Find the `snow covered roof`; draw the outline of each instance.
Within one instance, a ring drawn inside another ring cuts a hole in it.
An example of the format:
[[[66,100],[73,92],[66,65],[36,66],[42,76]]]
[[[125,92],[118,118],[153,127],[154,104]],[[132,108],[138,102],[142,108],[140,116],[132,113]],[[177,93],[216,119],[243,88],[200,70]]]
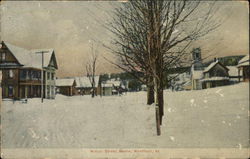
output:
[[[121,85],[121,81],[111,79],[111,80],[106,81],[106,84],[111,84],[115,86],[116,87],[122,86]]]
[[[225,80],[229,80],[229,77],[209,77],[211,78],[206,78],[201,80],[202,82],[209,81],[218,81]]]
[[[193,71],[192,74],[192,78],[195,79],[199,79],[203,78],[203,71]]]
[[[53,53],[55,51],[52,49],[35,49],[31,50],[31,55],[33,56],[32,60],[36,61],[32,63],[31,66],[41,68],[42,64],[42,54],[37,52],[47,52],[45,53],[44,54],[44,67],[48,67],[49,64]]]
[[[102,85],[101,83],[102,87],[113,87],[113,84],[107,83],[102,83]]]
[[[88,77],[87,76],[84,76],[80,77],[75,77],[76,85],[77,88],[87,88],[85,87],[89,88],[87,87],[92,87],[92,86]],[[99,76],[95,76],[95,87],[99,86],[98,85],[99,80]]]
[[[54,52],[54,50],[52,49],[37,49],[29,50],[19,47],[18,47],[7,42],[3,42],[15,57],[19,63],[25,67],[31,67],[41,69],[42,67],[42,54],[36,52],[40,52],[43,51],[47,53],[44,53],[44,67],[48,67],[49,64],[52,56]],[[57,66],[56,67],[57,69]]]
[[[237,67],[244,66],[249,66],[250,65],[249,62],[249,55],[247,55],[241,59],[238,63]]]
[[[229,76],[238,76],[238,68],[235,66],[226,66],[229,70],[228,74],[229,72]]]
[[[204,72],[207,72],[212,68],[219,62],[217,60],[216,62],[212,62],[209,66],[205,68]]]
[[[73,86],[73,85],[75,81],[75,79],[69,78],[66,78],[62,79],[56,79],[56,86]]]
[[[207,72],[211,70],[212,68],[218,64],[222,66],[223,67],[228,70],[228,68],[226,67],[217,60],[218,61],[212,62],[208,67],[207,66],[203,72]]]

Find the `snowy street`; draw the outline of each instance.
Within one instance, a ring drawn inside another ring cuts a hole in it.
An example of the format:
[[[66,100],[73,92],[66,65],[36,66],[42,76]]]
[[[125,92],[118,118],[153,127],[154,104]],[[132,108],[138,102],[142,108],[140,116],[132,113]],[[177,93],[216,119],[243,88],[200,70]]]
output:
[[[129,93],[121,96],[113,96],[97,97],[93,99],[89,96],[78,96],[68,97],[61,95],[57,95],[55,100],[44,100],[43,105],[39,98],[29,99],[27,104],[19,102],[3,101],[1,118],[2,124],[2,147],[5,148],[156,148],[241,148],[248,147],[249,127],[249,83],[241,83],[236,85],[193,91],[172,92],[167,90],[164,92],[165,108],[165,114],[163,119],[162,132],[162,136],[156,136],[155,115],[155,110],[153,106],[146,105],[146,92]]]

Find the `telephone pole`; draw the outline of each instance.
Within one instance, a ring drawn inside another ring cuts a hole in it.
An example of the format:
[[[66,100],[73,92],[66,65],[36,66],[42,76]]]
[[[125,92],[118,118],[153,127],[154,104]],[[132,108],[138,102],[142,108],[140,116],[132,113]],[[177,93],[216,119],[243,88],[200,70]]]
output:
[[[35,52],[42,55],[42,61],[41,76],[41,101],[43,104],[43,100],[44,96],[43,98],[44,92],[43,94],[44,90],[43,92],[44,88],[43,85],[44,87],[44,78],[42,77],[44,77],[43,73],[44,63],[44,53],[48,53],[50,51],[41,51],[39,52]]]

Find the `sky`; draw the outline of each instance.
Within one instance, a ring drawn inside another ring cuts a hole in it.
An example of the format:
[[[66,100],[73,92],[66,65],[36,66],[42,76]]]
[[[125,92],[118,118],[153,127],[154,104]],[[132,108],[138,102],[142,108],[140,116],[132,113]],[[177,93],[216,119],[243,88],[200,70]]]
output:
[[[104,59],[114,60],[115,58],[108,50],[103,47],[103,43],[108,45],[113,36],[103,24],[110,21],[112,17],[112,10],[122,2],[98,1],[22,1],[5,1],[1,3],[1,40],[14,44],[14,45],[29,49],[46,48],[53,48],[55,51],[58,65],[57,76],[59,77],[82,76],[86,74],[85,68],[86,64],[90,57],[91,53],[91,45],[98,54],[97,74],[106,73],[119,72],[121,71]],[[195,45],[201,48],[203,56],[211,55],[210,58],[234,55],[244,55],[249,53],[249,14],[248,3],[243,1],[221,1],[216,4],[219,9],[215,16],[221,19],[222,23],[220,27],[203,40],[198,41]]]

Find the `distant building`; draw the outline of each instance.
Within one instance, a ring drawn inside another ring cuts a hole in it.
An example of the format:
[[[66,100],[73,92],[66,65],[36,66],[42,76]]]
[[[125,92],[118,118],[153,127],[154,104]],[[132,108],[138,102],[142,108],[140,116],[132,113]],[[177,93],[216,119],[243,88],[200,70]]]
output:
[[[105,96],[111,95],[115,95],[122,94],[125,89],[125,87],[120,80],[111,79],[102,83],[101,84],[101,94]]]
[[[250,72],[250,68],[249,59],[249,55],[247,55],[241,59],[238,63],[237,68],[238,66],[238,75],[240,76],[242,73],[242,80],[244,81],[248,81],[249,83],[250,74],[249,76]],[[241,80],[239,77],[239,81]]]
[[[53,49],[49,49],[29,50],[19,47],[13,45],[6,42],[2,41],[0,51],[0,69],[2,72],[2,94],[3,98],[11,98],[15,99],[26,98],[41,97],[41,83],[43,83],[44,87],[43,96],[46,98],[55,98],[55,72],[57,68],[58,70],[57,63],[55,53]],[[38,52],[45,51],[43,62],[44,66],[42,69],[42,55]],[[41,73],[43,69],[43,82],[41,82]]]
[[[192,58],[193,60],[191,68],[191,86],[193,90],[197,90],[202,89],[202,82],[200,81],[203,77],[203,73],[204,67],[202,62],[201,53],[201,49],[199,48],[195,48],[194,50],[193,48],[192,54]]]
[[[77,94],[76,85],[75,79],[71,78],[63,78],[61,79],[56,79],[56,81],[57,93],[58,93],[68,96],[72,96]]]
[[[185,72],[183,73],[177,74],[179,73],[173,74],[169,74],[169,80],[171,80],[169,84],[170,84],[170,87],[172,91],[190,90],[192,89],[191,85],[190,74],[189,72]]]
[[[76,84],[77,94],[82,95],[89,95],[91,94],[93,90],[92,91],[92,87],[89,77],[85,76],[81,77],[76,77],[74,78],[76,82]],[[94,90],[96,95],[99,95],[100,94],[100,90],[99,90],[100,88],[98,87],[99,81],[99,76],[95,76],[95,84],[94,89],[96,90]]]
[[[205,67],[203,63],[202,64],[201,52],[200,48],[195,48],[197,49],[193,49],[192,55],[193,61],[193,63],[191,67],[191,81],[192,89],[194,90],[198,90],[202,89],[215,87],[219,86],[228,85],[229,83],[229,71],[230,69],[225,66],[220,62],[216,59],[211,63],[210,64],[209,66]],[[230,73],[232,73],[233,69],[232,67]],[[234,77],[233,75],[232,78]]]
[[[142,86],[141,84],[141,90],[143,91],[147,91],[147,87],[144,83]]]
[[[202,88],[210,88],[219,86],[228,85],[229,83],[229,72],[228,74],[229,69],[217,60],[216,60],[207,67],[205,69],[203,72],[203,79],[199,80],[202,82]]]
[[[237,66],[225,66],[229,69],[228,74],[229,72],[229,78],[230,82],[235,83],[239,81],[239,79],[242,75],[243,74],[239,74]]]
[[[102,83],[101,86],[101,94],[104,96],[108,96],[112,95],[113,87],[113,85],[109,83]]]

